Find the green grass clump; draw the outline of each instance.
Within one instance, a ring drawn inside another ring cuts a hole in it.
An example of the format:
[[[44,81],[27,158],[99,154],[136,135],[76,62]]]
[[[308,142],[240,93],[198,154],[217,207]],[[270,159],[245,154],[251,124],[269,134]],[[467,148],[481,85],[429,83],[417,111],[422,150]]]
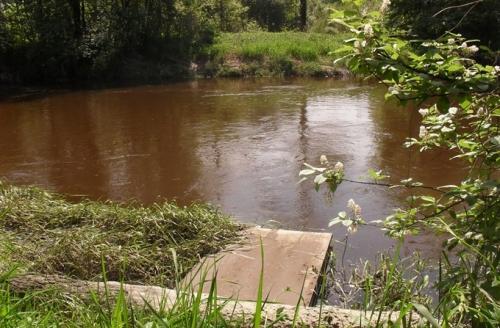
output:
[[[0,269],[7,264],[20,263],[25,270],[36,273],[61,274],[80,279],[89,280],[102,279],[102,264],[106,265],[107,279],[160,285],[173,287],[176,275],[173,259],[173,252],[183,272],[187,271],[205,255],[216,252],[237,238],[240,226],[211,206],[202,204],[195,204],[185,207],[167,202],[146,207],[134,204],[121,204],[110,202],[99,202],[87,200],[73,203],[58,195],[33,187],[17,187],[0,182],[0,257]]]
[[[10,284],[7,279],[2,280],[0,275],[0,327],[5,328],[33,327],[42,328],[64,327],[107,328],[115,328],[140,327],[144,328],[211,327],[243,327],[242,320],[238,318],[234,318],[229,322],[220,314],[225,301],[218,300],[212,293],[202,300],[214,305],[206,307],[203,311],[194,306],[200,306],[194,301],[202,295],[186,291],[180,294],[172,305],[167,298],[159,300],[159,304],[170,305],[159,309],[148,306],[133,306],[128,300],[124,291],[120,291],[116,294],[111,294],[107,297],[93,293],[86,297],[80,297],[55,289],[36,290],[18,294],[9,291]]]
[[[245,32],[241,33],[222,33],[216,40],[211,49],[211,55],[220,57],[231,54],[248,59],[260,59],[265,57],[274,58],[291,58],[306,61],[314,61],[321,57],[328,56],[329,53],[341,46],[345,35],[337,35],[317,33],[293,32]]]
[[[240,75],[262,75],[262,72],[268,71],[273,75],[307,75],[308,71],[299,68],[301,63],[305,63],[332,66],[334,58],[330,54],[343,45],[346,34],[307,33],[301,32],[243,32],[241,33],[224,33],[218,36],[209,50],[208,56],[213,64],[215,62],[222,66],[229,66],[233,72],[235,68],[240,69]],[[260,66],[261,70],[249,70],[248,66]],[[221,69],[223,73],[229,69],[225,68]],[[291,64],[283,66],[284,62]]]

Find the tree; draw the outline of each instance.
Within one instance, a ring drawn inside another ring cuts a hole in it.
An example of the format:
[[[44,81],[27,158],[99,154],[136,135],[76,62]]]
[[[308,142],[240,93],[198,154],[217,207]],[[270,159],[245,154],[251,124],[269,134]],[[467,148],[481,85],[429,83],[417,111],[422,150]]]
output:
[[[212,41],[216,31],[235,31],[243,28],[246,11],[240,0],[219,0],[197,1],[175,0],[137,0],[117,1],[95,0],[27,0],[23,1],[11,0],[0,0],[0,57],[2,61],[0,75],[7,76],[16,75],[13,79],[25,82],[48,82],[102,78],[114,79],[140,75],[146,71],[153,72],[166,72],[156,78],[167,78],[179,74],[185,74],[191,62]],[[144,65],[154,66],[145,70]]]

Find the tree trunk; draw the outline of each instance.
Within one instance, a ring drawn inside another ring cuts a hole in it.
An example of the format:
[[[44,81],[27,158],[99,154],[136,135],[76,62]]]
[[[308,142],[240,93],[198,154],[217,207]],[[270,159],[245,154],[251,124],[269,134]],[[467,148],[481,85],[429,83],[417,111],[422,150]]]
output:
[[[303,32],[304,31],[307,29],[307,0],[300,0],[300,28]]]
[[[147,286],[124,284],[117,282],[109,282],[105,283],[75,280],[55,275],[40,276],[36,275],[24,275],[10,279],[10,290],[15,293],[23,293],[35,290],[54,289],[88,301],[91,292],[104,298],[106,292],[111,300],[117,296],[122,288],[125,293],[127,301],[134,307],[143,308],[147,303],[156,310],[171,308],[176,300],[176,292],[170,289],[153,286]],[[373,320],[365,318],[361,311],[345,309],[329,306],[321,307],[303,307],[299,308],[298,322],[307,327],[318,327],[320,322],[322,327],[361,327],[360,323],[365,326],[369,323],[375,324],[378,312],[373,315]],[[275,324],[274,327],[291,327],[296,307],[290,305],[276,304],[264,304],[262,313],[263,321],[272,322],[279,316],[284,319]],[[226,305],[221,310],[221,315],[226,318],[244,319],[247,327],[252,326],[252,316],[255,310],[256,303],[247,301],[225,301]],[[390,320],[395,322],[399,315],[398,312],[383,312],[381,317],[383,322]],[[207,302],[202,302],[200,311],[204,311]],[[365,314],[368,318],[370,313]],[[321,321],[319,320],[321,312]]]
[[[79,39],[82,35],[81,10],[80,0],[68,0],[69,5],[71,9],[74,33],[75,38]]]

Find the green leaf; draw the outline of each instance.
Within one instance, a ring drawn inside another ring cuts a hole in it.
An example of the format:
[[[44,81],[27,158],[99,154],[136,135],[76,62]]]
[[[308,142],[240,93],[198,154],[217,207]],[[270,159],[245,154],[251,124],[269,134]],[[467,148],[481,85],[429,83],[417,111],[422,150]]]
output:
[[[311,169],[312,170],[314,170],[318,172],[323,172],[327,169],[323,168],[318,168],[311,165],[307,163],[304,163],[303,165]]]
[[[345,45],[338,48],[331,52],[333,54],[337,54],[341,53],[352,52],[354,48],[352,46],[348,45]]]
[[[382,174],[382,170],[376,171],[373,169],[369,169],[368,172],[369,177],[376,182],[385,179],[390,177],[387,175]]]
[[[494,280],[492,284],[492,287],[495,287],[500,286],[500,280],[498,276],[496,276],[495,275]]]
[[[306,177],[301,178],[297,183],[298,184],[299,184],[309,179]]]
[[[438,322],[432,315],[430,312],[424,305],[416,303],[412,303],[413,306],[416,310],[418,312],[424,317],[425,317],[432,326],[436,328],[440,328],[440,326]]]
[[[459,72],[464,70],[464,67],[460,64],[456,62],[452,62],[447,68],[447,69],[450,73],[454,73]]]
[[[346,219],[342,221],[342,224],[347,227],[351,226],[353,222],[353,221],[349,219]]]
[[[316,173],[316,171],[312,169],[304,169],[299,172],[299,176],[306,176]]]
[[[472,102],[472,98],[471,95],[466,95],[460,98],[462,99],[459,100],[459,104],[461,108],[466,109],[469,107]]]
[[[314,182],[315,184],[320,185],[326,181],[328,179],[322,174],[315,176]]]
[[[262,237],[260,237],[260,245],[261,265],[259,279],[259,283],[257,291],[257,296],[253,321],[253,328],[259,328],[261,325],[262,312],[263,294],[264,271],[264,248],[262,240]]]
[[[490,140],[492,144],[493,143],[495,146],[499,147],[500,145],[500,136],[496,136],[494,138],[493,136]]]
[[[477,85],[478,89],[482,91],[485,91],[489,89],[489,85],[487,84],[481,84]]]
[[[429,203],[433,203],[435,202],[435,198],[431,196],[422,196],[420,197],[422,201]]]
[[[338,217],[337,217],[333,219],[329,222],[328,227],[331,227],[338,224],[342,222],[342,219]]]
[[[448,97],[444,96],[440,97],[436,104],[438,109],[441,113],[445,113],[448,112],[448,108],[450,107],[450,103]]]

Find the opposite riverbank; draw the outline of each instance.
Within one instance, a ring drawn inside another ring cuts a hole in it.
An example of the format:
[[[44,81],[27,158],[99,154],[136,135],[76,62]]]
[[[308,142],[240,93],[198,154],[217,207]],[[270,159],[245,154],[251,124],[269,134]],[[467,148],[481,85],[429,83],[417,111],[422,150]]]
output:
[[[29,93],[46,88],[79,88],[173,82],[199,78],[224,77],[237,78],[264,77],[293,77],[342,78],[349,74],[348,70],[342,66],[333,64],[336,57],[335,51],[343,46],[343,41],[349,35],[341,33],[334,34],[330,33],[284,32],[258,32],[221,33],[198,54],[190,60],[175,60],[171,58],[167,61],[154,61],[137,56],[128,59],[111,73],[92,77],[72,79],[54,79],[48,81],[23,80],[18,74],[3,72],[0,66],[0,98],[7,98],[12,94],[20,94]]]

